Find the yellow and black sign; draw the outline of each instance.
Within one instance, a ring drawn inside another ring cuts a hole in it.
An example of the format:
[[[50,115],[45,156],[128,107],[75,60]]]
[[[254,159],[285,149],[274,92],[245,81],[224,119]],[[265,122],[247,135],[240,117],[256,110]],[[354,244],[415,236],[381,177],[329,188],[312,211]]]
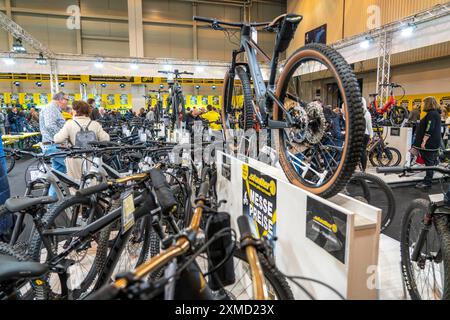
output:
[[[272,177],[265,175],[244,163],[242,167],[243,191],[243,214],[253,218],[256,234],[257,237],[267,237],[268,240],[273,240],[276,235],[277,207],[277,181]]]
[[[307,204],[306,227],[306,237],[311,240],[341,262],[345,264],[346,252],[347,215],[313,198],[307,197]]]

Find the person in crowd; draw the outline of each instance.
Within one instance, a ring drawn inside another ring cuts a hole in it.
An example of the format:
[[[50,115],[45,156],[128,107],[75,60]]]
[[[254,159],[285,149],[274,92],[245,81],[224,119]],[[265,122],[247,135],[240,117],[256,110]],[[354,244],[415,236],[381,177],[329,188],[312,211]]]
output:
[[[361,166],[364,173],[366,171],[368,158],[367,152],[367,148],[374,135],[372,123],[372,117],[370,111],[368,110],[367,103],[366,99],[363,97],[362,99],[364,116],[365,120],[365,133],[363,143],[363,147],[361,155]]]
[[[0,143],[0,205],[3,205],[8,198],[10,198],[10,189],[8,181],[7,172],[6,162],[4,156],[3,145]],[[13,228],[13,213],[3,213],[0,217],[0,241],[7,242],[9,241],[10,235]],[[2,134],[0,131],[0,141],[2,140]]]
[[[10,111],[9,107],[7,110],[6,108],[6,111],[4,115],[5,117],[5,134],[10,134],[11,130],[10,129],[9,117],[8,116]]]
[[[99,113],[99,118],[96,120],[109,121],[110,119],[110,117],[108,113],[107,115],[105,108],[103,107],[101,107],[98,109]]]
[[[98,141],[109,141],[109,135],[103,129],[100,123],[94,120],[90,119],[91,110],[89,105],[83,101],[73,101],[73,119],[66,122],[64,125],[54,137],[54,142],[60,144],[68,144],[74,147],[76,140],[76,135],[82,128],[86,128],[87,130],[95,132],[96,137]],[[81,179],[82,171],[83,159],[67,158],[65,162],[68,175],[76,179]]]
[[[39,125],[42,138],[42,148],[44,153],[49,154],[56,153],[58,152],[57,145],[54,141],[54,137],[63,127],[66,121],[64,119],[61,111],[66,109],[69,99],[66,93],[60,92],[53,95],[52,100],[49,104],[41,109],[39,116]],[[66,173],[66,168],[64,160],[64,157],[59,156],[52,158],[51,162],[54,169],[64,173]],[[49,191],[49,195],[55,195],[55,191],[52,186]]]
[[[186,131],[187,129],[190,133],[192,130],[192,128],[194,124],[195,119],[196,120],[193,114],[194,110],[189,107],[187,107],[186,110],[185,123],[186,121]]]
[[[200,117],[208,122],[209,126],[212,130],[214,130],[218,131],[222,129],[222,127],[220,123],[221,118],[219,113],[216,111],[214,111],[212,105],[207,105],[206,112],[202,113]]]
[[[100,115],[99,116],[99,111],[96,107],[95,100],[96,99],[90,98],[87,100],[87,104],[89,105],[91,113],[90,114],[90,118],[93,120],[98,120]]]
[[[7,115],[11,133],[17,133],[18,131],[18,114],[17,107],[14,107],[10,110],[9,110]]]
[[[144,108],[141,108],[139,112],[138,117],[144,118],[146,117],[146,113]]]
[[[40,130],[39,129],[39,115],[38,110],[37,112],[35,108],[31,108],[30,110],[29,119],[30,120],[28,120],[30,124],[34,129],[36,131]]]
[[[5,135],[6,133],[6,128],[5,124],[6,122],[6,118],[7,118],[4,112],[2,111],[0,111],[0,135]]]
[[[423,109],[426,115],[420,122],[416,131],[416,135],[411,152],[417,155],[417,150],[420,150],[420,154],[424,161],[426,166],[432,166],[437,164],[438,153],[438,149],[441,145],[441,118],[439,112],[439,106],[436,99],[433,97],[428,97],[423,100],[424,107]],[[434,171],[427,171],[424,181],[416,185],[416,188],[424,190],[429,190],[432,186],[432,180],[434,175]]]
[[[150,122],[155,122],[156,120],[156,115],[155,108],[153,107],[151,108],[150,108],[146,116],[146,119]]]
[[[22,110],[18,112],[17,117],[17,131],[19,132],[23,132],[25,131],[25,127],[26,121],[24,110],[23,112]]]

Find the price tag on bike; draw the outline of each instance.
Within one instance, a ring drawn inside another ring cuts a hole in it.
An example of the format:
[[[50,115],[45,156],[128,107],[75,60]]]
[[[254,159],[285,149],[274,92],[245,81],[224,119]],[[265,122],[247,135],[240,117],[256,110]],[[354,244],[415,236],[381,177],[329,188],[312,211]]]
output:
[[[123,192],[121,196],[122,206],[122,233],[126,232],[133,226],[135,222],[134,217],[135,206],[134,205],[134,199],[132,190],[130,190]]]

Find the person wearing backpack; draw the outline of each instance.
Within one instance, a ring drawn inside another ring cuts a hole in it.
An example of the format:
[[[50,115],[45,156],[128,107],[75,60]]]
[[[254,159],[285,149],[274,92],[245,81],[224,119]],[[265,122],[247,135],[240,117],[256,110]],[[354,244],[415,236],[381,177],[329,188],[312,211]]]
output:
[[[72,146],[83,148],[89,148],[89,142],[98,141],[109,141],[110,139],[109,135],[103,129],[99,122],[90,119],[90,107],[85,101],[74,101],[72,105],[73,111],[73,119],[67,121],[63,127],[54,137],[54,142],[61,144],[69,144]],[[66,166],[68,175],[76,179],[81,179],[83,160],[76,158],[66,158]]]

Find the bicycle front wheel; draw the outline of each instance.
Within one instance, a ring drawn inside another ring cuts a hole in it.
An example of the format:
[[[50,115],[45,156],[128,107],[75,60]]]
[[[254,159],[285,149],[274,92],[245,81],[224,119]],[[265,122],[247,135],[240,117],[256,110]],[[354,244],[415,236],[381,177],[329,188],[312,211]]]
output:
[[[252,279],[250,267],[245,252],[240,249],[235,249],[233,254],[234,264],[234,269],[236,281],[231,285],[226,286],[215,293],[218,299],[245,300],[253,299],[252,284]],[[286,278],[261,255],[258,255],[259,260],[263,271],[269,300],[294,300],[294,297]],[[203,254],[195,260],[203,273],[205,273],[208,269],[208,263],[207,259]]]
[[[392,126],[397,127],[401,126],[404,122],[404,121],[408,119],[409,115],[409,113],[407,109],[405,107],[401,106],[395,106],[390,113],[389,117],[391,122]]]
[[[421,199],[417,199],[411,204],[404,215],[402,222],[401,239],[400,243],[402,271],[405,283],[410,296],[414,300],[450,300],[450,234],[447,217],[438,215],[433,218],[434,224],[428,223],[430,209],[430,205],[428,201]],[[417,256],[414,260],[413,253],[417,245],[421,246]]]
[[[345,60],[336,50],[321,44],[310,44],[296,51],[287,61],[278,81],[276,94],[295,123],[291,128],[276,130],[275,134],[280,164],[290,182],[308,191],[326,198],[333,196],[342,190],[350,179],[359,161],[362,151],[365,126],[360,89],[358,82],[351,68]],[[325,107],[321,100],[325,100],[324,95],[319,96],[318,84],[324,82],[337,84],[328,87],[327,98],[330,102],[334,99],[342,98],[342,105]],[[286,112],[275,103],[273,107],[273,118],[277,121],[286,121]],[[329,100],[330,95],[335,98]]]

